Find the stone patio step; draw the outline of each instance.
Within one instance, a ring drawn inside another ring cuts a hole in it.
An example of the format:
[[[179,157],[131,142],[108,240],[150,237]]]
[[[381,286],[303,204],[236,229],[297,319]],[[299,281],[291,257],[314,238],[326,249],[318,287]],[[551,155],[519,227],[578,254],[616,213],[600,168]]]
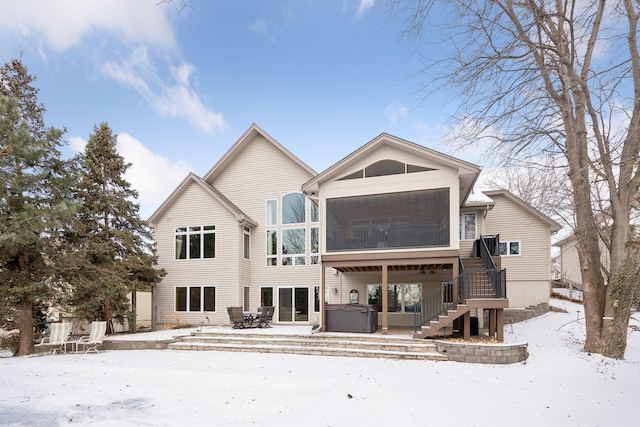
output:
[[[410,339],[378,337],[372,336],[353,336],[329,335],[321,333],[312,335],[286,335],[241,333],[217,333],[197,332],[174,343],[168,344],[168,349],[200,351],[225,351],[248,352],[277,353],[311,355],[380,358],[412,360],[448,360],[447,356],[438,352],[436,346],[430,342],[418,341]]]

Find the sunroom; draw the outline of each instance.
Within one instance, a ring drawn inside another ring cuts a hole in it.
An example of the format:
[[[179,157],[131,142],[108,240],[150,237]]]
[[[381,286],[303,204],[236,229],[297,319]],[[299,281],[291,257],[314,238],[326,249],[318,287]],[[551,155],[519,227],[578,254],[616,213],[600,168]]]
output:
[[[429,288],[457,276],[458,269],[460,208],[469,193],[480,171],[479,167],[418,145],[386,134],[381,135],[303,185],[303,192],[318,204],[320,215],[320,251],[322,268],[321,301],[323,305],[329,291],[333,296],[340,295],[334,282],[339,281],[340,287],[348,286],[365,296],[375,285],[383,289],[410,289],[405,285],[397,285],[396,279],[411,283],[421,280],[421,293],[429,292]],[[380,312],[382,332],[388,331],[389,322],[412,317],[405,305],[402,310],[403,316],[398,314],[397,303],[388,292],[380,292],[380,298],[375,304]],[[324,305],[319,312],[324,314]]]

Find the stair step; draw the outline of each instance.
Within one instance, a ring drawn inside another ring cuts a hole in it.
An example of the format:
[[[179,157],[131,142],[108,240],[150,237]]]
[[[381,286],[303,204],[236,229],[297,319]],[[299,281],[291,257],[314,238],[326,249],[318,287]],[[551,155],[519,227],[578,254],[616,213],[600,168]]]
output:
[[[326,335],[321,333],[310,335],[243,334],[194,332],[191,336],[183,337],[181,341],[169,344],[168,348],[176,350],[253,352],[355,357],[419,360],[448,360],[447,356],[437,352],[435,344],[409,338],[387,338],[368,336],[342,336]]]

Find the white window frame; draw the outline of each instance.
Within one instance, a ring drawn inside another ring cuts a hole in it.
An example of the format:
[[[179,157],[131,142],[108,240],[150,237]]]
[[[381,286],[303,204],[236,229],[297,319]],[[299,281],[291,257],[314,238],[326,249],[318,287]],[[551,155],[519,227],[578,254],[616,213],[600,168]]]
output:
[[[265,201],[265,224],[269,227],[273,227],[279,225],[279,204],[278,199],[269,199]],[[274,218],[270,218],[270,204],[275,204],[275,210],[274,214],[275,214]]]
[[[293,191],[295,192],[290,192],[282,195],[280,202],[281,210],[282,211],[280,217],[281,217],[280,224],[284,226],[293,226],[307,223],[307,198],[301,192]],[[303,198],[304,206],[303,212],[304,217],[302,222],[290,223],[284,223],[285,213],[285,206],[284,199],[291,195],[298,195]]]
[[[281,262],[283,266],[302,266],[307,265],[306,258],[306,253],[307,227],[288,227],[281,230],[281,241],[279,247],[280,252],[281,250]],[[304,245],[304,253],[289,253],[285,254],[283,250],[283,245],[285,240],[284,237],[285,232],[290,231],[294,231],[297,230],[302,230],[304,233],[305,244]],[[288,258],[292,261],[289,263],[285,263]]]
[[[267,229],[266,231],[267,235],[265,241],[266,247],[266,251],[267,267],[274,267],[278,266],[278,253],[280,252],[279,243],[280,245],[279,230],[277,229]],[[276,250],[275,254],[269,254],[269,249],[270,245],[268,236],[270,232],[275,233],[276,243]],[[275,264],[270,264],[269,261],[271,259],[275,260]]]
[[[250,228],[247,226],[243,226],[243,257],[246,261],[251,259],[251,237]]]
[[[478,234],[477,232],[478,224],[477,222],[478,218],[476,212],[465,212],[460,214],[459,233],[459,237],[461,241],[465,241],[476,240]],[[466,226],[465,216],[473,214],[474,220],[474,230],[472,238],[467,238],[466,233],[466,229],[465,224]]]
[[[522,252],[522,242],[519,240],[501,240],[499,243],[499,256],[503,257],[514,256],[521,256]],[[511,251],[511,245],[515,243],[517,243],[518,247],[518,253],[516,254],[512,254]],[[502,245],[506,245],[507,250],[505,254],[502,254],[502,250],[501,249]]]
[[[216,237],[217,228],[215,224],[209,224],[207,225],[180,226],[174,228],[174,258],[176,261],[180,261],[204,259],[210,260],[211,259],[215,259],[217,255],[217,235]],[[214,234],[214,257],[204,257],[205,251],[205,241],[204,236],[210,234]],[[194,235],[200,235],[200,257],[191,257],[190,250],[191,252],[190,237]],[[178,258],[178,254],[175,245],[178,236],[186,236],[185,258]],[[200,230],[193,231],[190,229],[200,227]],[[185,229],[185,231],[178,231],[181,229]],[[210,228],[209,230],[205,230],[205,228]]]
[[[309,264],[311,265],[315,265],[319,264],[320,237],[320,230],[318,226],[313,226],[309,228],[309,247],[308,251],[310,255]],[[317,247],[313,248],[313,231],[315,230],[317,238]],[[317,252],[314,252],[314,248],[315,250]]]

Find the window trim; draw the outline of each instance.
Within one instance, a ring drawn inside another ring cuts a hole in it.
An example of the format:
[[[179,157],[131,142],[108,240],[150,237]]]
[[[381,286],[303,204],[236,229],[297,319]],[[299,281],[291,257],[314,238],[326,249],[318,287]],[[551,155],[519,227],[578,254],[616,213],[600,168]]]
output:
[[[216,308],[217,298],[217,287],[214,285],[176,285],[174,288],[174,313],[213,313],[217,312]],[[200,310],[192,310],[192,304],[191,297],[192,289],[199,289],[199,304]],[[185,297],[185,310],[178,310],[178,289],[184,289],[186,294]],[[206,296],[207,294],[206,289],[213,289],[213,310],[205,310],[207,304]]]
[[[461,212],[459,218],[460,218],[459,227],[459,237],[460,241],[472,241],[477,239],[478,233],[478,216],[476,212]],[[465,231],[465,222],[464,217],[467,215],[473,215],[475,219],[474,220],[474,234],[473,238],[466,238],[464,231]]]
[[[308,228],[303,226],[304,227],[288,227],[281,230],[282,237],[281,242],[279,246],[281,253],[281,262],[282,266],[304,266],[308,264],[306,259],[307,253],[307,232]],[[285,237],[284,239],[285,232],[295,231],[300,229],[304,234],[304,238],[305,242],[303,250],[305,250],[301,253],[285,253],[284,249]],[[290,258],[292,262],[285,265],[285,258],[289,259]],[[301,260],[303,262],[298,264],[297,260]]]
[[[248,260],[252,259],[251,258],[251,235],[250,228],[247,226],[243,226],[243,259]]]
[[[265,202],[265,223],[267,227],[274,227],[278,225],[279,223],[279,206],[278,199],[267,199]],[[274,202],[275,204],[275,217],[273,222],[269,222],[269,210],[270,202]]]
[[[298,191],[291,191],[293,192],[286,193],[282,195],[280,200],[282,213],[281,214],[280,225],[290,227],[288,226],[294,227],[294,226],[307,223],[307,199],[302,192]],[[292,195],[297,195],[301,196],[304,204],[303,214],[304,216],[302,222],[284,222],[285,218],[285,205],[284,201],[286,197]]]
[[[200,225],[180,226],[174,227],[174,260],[178,261],[197,260],[207,260],[216,259],[217,253],[217,227],[214,223],[207,225]],[[199,236],[199,243],[200,257],[191,257],[191,247],[190,236],[195,236]],[[205,257],[205,235],[213,235],[213,257]],[[185,247],[185,258],[179,258],[177,242],[178,236],[187,236],[184,243]],[[199,231],[191,231],[195,228],[199,228]],[[206,228],[210,228],[207,231]]]
[[[266,232],[267,235],[265,240],[266,248],[266,252],[267,267],[274,267],[278,266],[278,262],[279,244],[278,229],[273,228],[271,229],[267,229]],[[275,236],[275,253],[270,255],[269,250],[269,232],[273,232]],[[270,259],[276,260],[274,264],[269,264]]]
[[[508,257],[521,256],[522,254],[522,244],[521,240],[500,240],[499,245],[499,256],[502,257]],[[518,253],[516,254],[512,254],[510,250],[512,242],[513,243],[517,243],[518,245]],[[502,245],[505,244],[507,248],[506,254],[502,254],[500,250],[500,246]]]

